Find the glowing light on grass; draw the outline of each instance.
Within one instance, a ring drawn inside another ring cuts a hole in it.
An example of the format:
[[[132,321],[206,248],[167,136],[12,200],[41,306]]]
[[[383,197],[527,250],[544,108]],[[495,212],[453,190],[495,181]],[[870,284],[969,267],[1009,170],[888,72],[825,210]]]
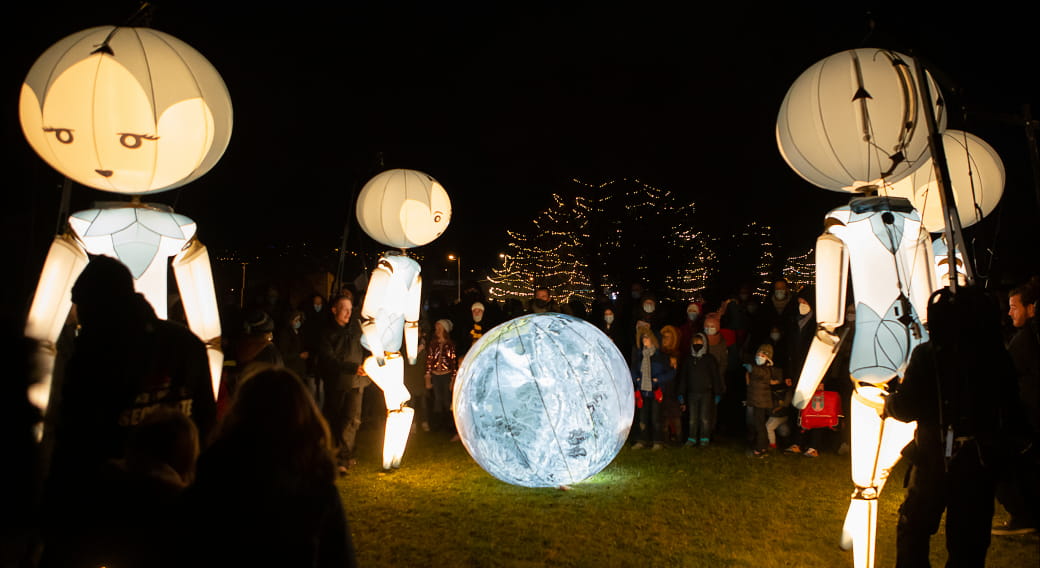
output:
[[[580,482],[603,470],[614,458],[627,438],[635,405],[628,366],[610,339],[591,324],[565,314],[541,313],[515,318],[488,331],[470,350],[459,369],[454,392],[455,419],[465,448],[477,463],[495,477],[508,483],[529,487],[557,487]]]

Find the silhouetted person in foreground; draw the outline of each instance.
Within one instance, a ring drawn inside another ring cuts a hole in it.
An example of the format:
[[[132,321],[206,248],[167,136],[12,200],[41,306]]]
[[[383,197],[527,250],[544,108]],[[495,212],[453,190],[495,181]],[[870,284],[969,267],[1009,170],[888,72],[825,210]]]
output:
[[[90,550],[91,566],[130,567],[159,567],[167,565],[170,542],[174,540],[179,526],[175,513],[183,490],[193,481],[199,450],[198,432],[191,420],[176,408],[160,408],[146,417],[131,431],[124,457],[109,461],[98,485],[88,488],[88,498],[92,499],[95,517],[90,525],[82,528]]]
[[[0,469],[0,567],[29,566],[27,559],[35,556],[39,544],[36,531],[38,520],[36,516],[39,496],[39,461],[40,448],[33,430],[42,420],[39,409],[28,400],[27,391],[32,375],[32,360],[37,348],[35,340],[23,337],[23,321],[1,316],[0,322],[1,343],[6,346],[8,354],[4,371],[4,379],[0,381],[0,453],[6,462]]]
[[[61,388],[60,405],[51,405],[48,412],[55,412],[55,438],[50,473],[45,485],[43,566],[79,566],[84,545],[84,528],[94,521],[90,489],[102,481],[108,461],[123,457],[132,428],[158,409],[173,408],[192,418],[203,440],[215,421],[215,406],[205,345],[189,330],[180,324],[159,320],[145,298],[135,292],[131,273],[122,263],[105,256],[93,257],[71,290],[80,328]]]
[[[982,289],[962,286],[954,295],[947,288],[932,295],[928,308],[929,339],[913,351],[900,388],[887,399],[885,413],[902,421],[918,421],[914,440],[903,452],[911,461],[910,481],[897,524],[897,567],[929,567],[929,538],[937,532],[945,509],[947,566],[984,566],[994,509],[995,473],[1015,450],[1016,440],[1023,442],[1024,415],[1017,399],[1014,369],[1001,341],[997,305]]]
[[[186,533],[177,543],[179,556],[173,566],[274,566],[347,567],[356,565],[353,545],[335,480],[337,475],[329,429],[306,387],[295,374],[284,368],[255,368],[242,381],[226,414],[218,426],[211,445],[199,458],[196,483],[186,491],[181,525]]]

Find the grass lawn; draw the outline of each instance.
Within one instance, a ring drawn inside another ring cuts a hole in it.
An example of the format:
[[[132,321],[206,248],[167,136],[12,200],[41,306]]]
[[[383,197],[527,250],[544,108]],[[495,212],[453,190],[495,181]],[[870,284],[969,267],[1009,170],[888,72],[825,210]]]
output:
[[[660,451],[624,449],[603,472],[569,490],[520,488],[499,481],[475,464],[460,443],[451,443],[446,434],[419,432],[412,436],[400,470],[386,475],[380,469],[381,430],[378,424],[361,431],[359,464],[340,480],[341,493],[361,566],[743,566],[759,568],[778,566],[835,567],[852,566],[852,555],[837,546],[851,488],[848,458],[826,453],[815,459],[797,455],[774,455],[764,459],[747,458],[743,442],[724,439],[708,448],[683,449],[670,447]],[[880,499],[877,567],[894,566],[896,512],[903,497],[902,479],[906,468],[900,463]],[[988,554],[988,567],[1040,567],[1040,538],[1034,536],[994,537]],[[932,565],[942,566],[946,560],[943,529],[932,540]],[[997,519],[1006,515],[998,505]]]

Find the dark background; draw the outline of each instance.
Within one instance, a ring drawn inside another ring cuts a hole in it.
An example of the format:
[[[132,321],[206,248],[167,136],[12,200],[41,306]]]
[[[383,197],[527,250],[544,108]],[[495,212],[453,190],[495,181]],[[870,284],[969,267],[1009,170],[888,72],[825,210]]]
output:
[[[690,196],[698,205],[698,221],[719,237],[754,220],[774,226],[782,254],[800,253],[812,246],[825,212],[849,198],[805,183],[782,162],[774,138],[775,116],[787,88],[806,67],[835,52],[856,47],[882,47],[920,55],[939,82],[950,107],[949,126],[975,133],[998,149],[1009,176],[1002,205],[968,235],[982,272],[998,281],[1017,281],[1036,270],[1036,194],[1021,116],[1024,103],[1040,114],[1037,68],[1036,14],[989,1],[964,14],[933,3],[930,8],[775,8],[654,2],[612,8],[593,3],[514,2],[479,5],[386,2],[314,3],[225,3],[190,1],[153,2],[151,26],[175,36],[201,51],[223,75],[234,104],[234,131],[226,154],[210,173],[180,189],[149,197],[199,221],[199,237],[212,250],[257,256],[308,246],[317,257],[338,244],[345,224],[353,219],[352,195],[377,171],[398,166],[433,174],[447,189],[455,207],[451,226],[441,238],[418,251],[435,271],[448,251],[461,253],[468,268],[491,264],[506,242],[505,228],[519,229],[549,203],[548,194],[569,187],[572,177],[595,183],[626,176]],[[22,135],[16,114],[19,85],[38,54],[64,36],[90,26],[123,23],[137,10],[137,1],[39,3],[10,10],[0,99],[8,177],[4,219],[14,265],[5,311],[17,318],[25,310],[57,223],[61,176],[35,155]],[[79,186],[72,190],[72,211],[114,196]],[[381,248],[361,236],[355,224],[348,249],[368,251]]]

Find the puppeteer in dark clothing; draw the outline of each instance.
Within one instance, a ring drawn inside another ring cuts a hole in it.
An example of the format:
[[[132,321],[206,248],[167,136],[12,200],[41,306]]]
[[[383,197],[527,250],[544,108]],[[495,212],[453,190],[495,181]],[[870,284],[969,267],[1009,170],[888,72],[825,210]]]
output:
[[[916,420],[918,424],[914,440],[904,452],[911,462],[908,488],[897,525],[897,566],[929,566],[929,538],[937,532],[944,510],[946,514],[946,542],[949,566],[984,566],[993,515],[995,474],[1001,461],[1007,458],[1022,427],[1023,416],[1016,400],[1013,365],[1001,342],[996,304],[983,290],[962,286],[954,296],[947,288],[933,295],[928,308],[929,340],[914,349],[899,389],[886,400],[885,414],[904,421]]]
[[[109,461],[122,457],[131,429],[157,409],[175,409],[192,418],[203,441],[214,425],[216,411],[206,349],[202,341],[182,325],[158,319],[149,303],[135,291],[130,271],[118,261],[104,256],[93,257],[71,290],[81,328],[60,389],[60,400],[52,400],[50,412],[54,413],[54,447],[49,477],[45,485],[45,550],[41,566],[77,566],[77,540],[81,538],[92,517],[85,489],[99,482]],[[141,503],[142,512],[149,513],[149,504]]]

